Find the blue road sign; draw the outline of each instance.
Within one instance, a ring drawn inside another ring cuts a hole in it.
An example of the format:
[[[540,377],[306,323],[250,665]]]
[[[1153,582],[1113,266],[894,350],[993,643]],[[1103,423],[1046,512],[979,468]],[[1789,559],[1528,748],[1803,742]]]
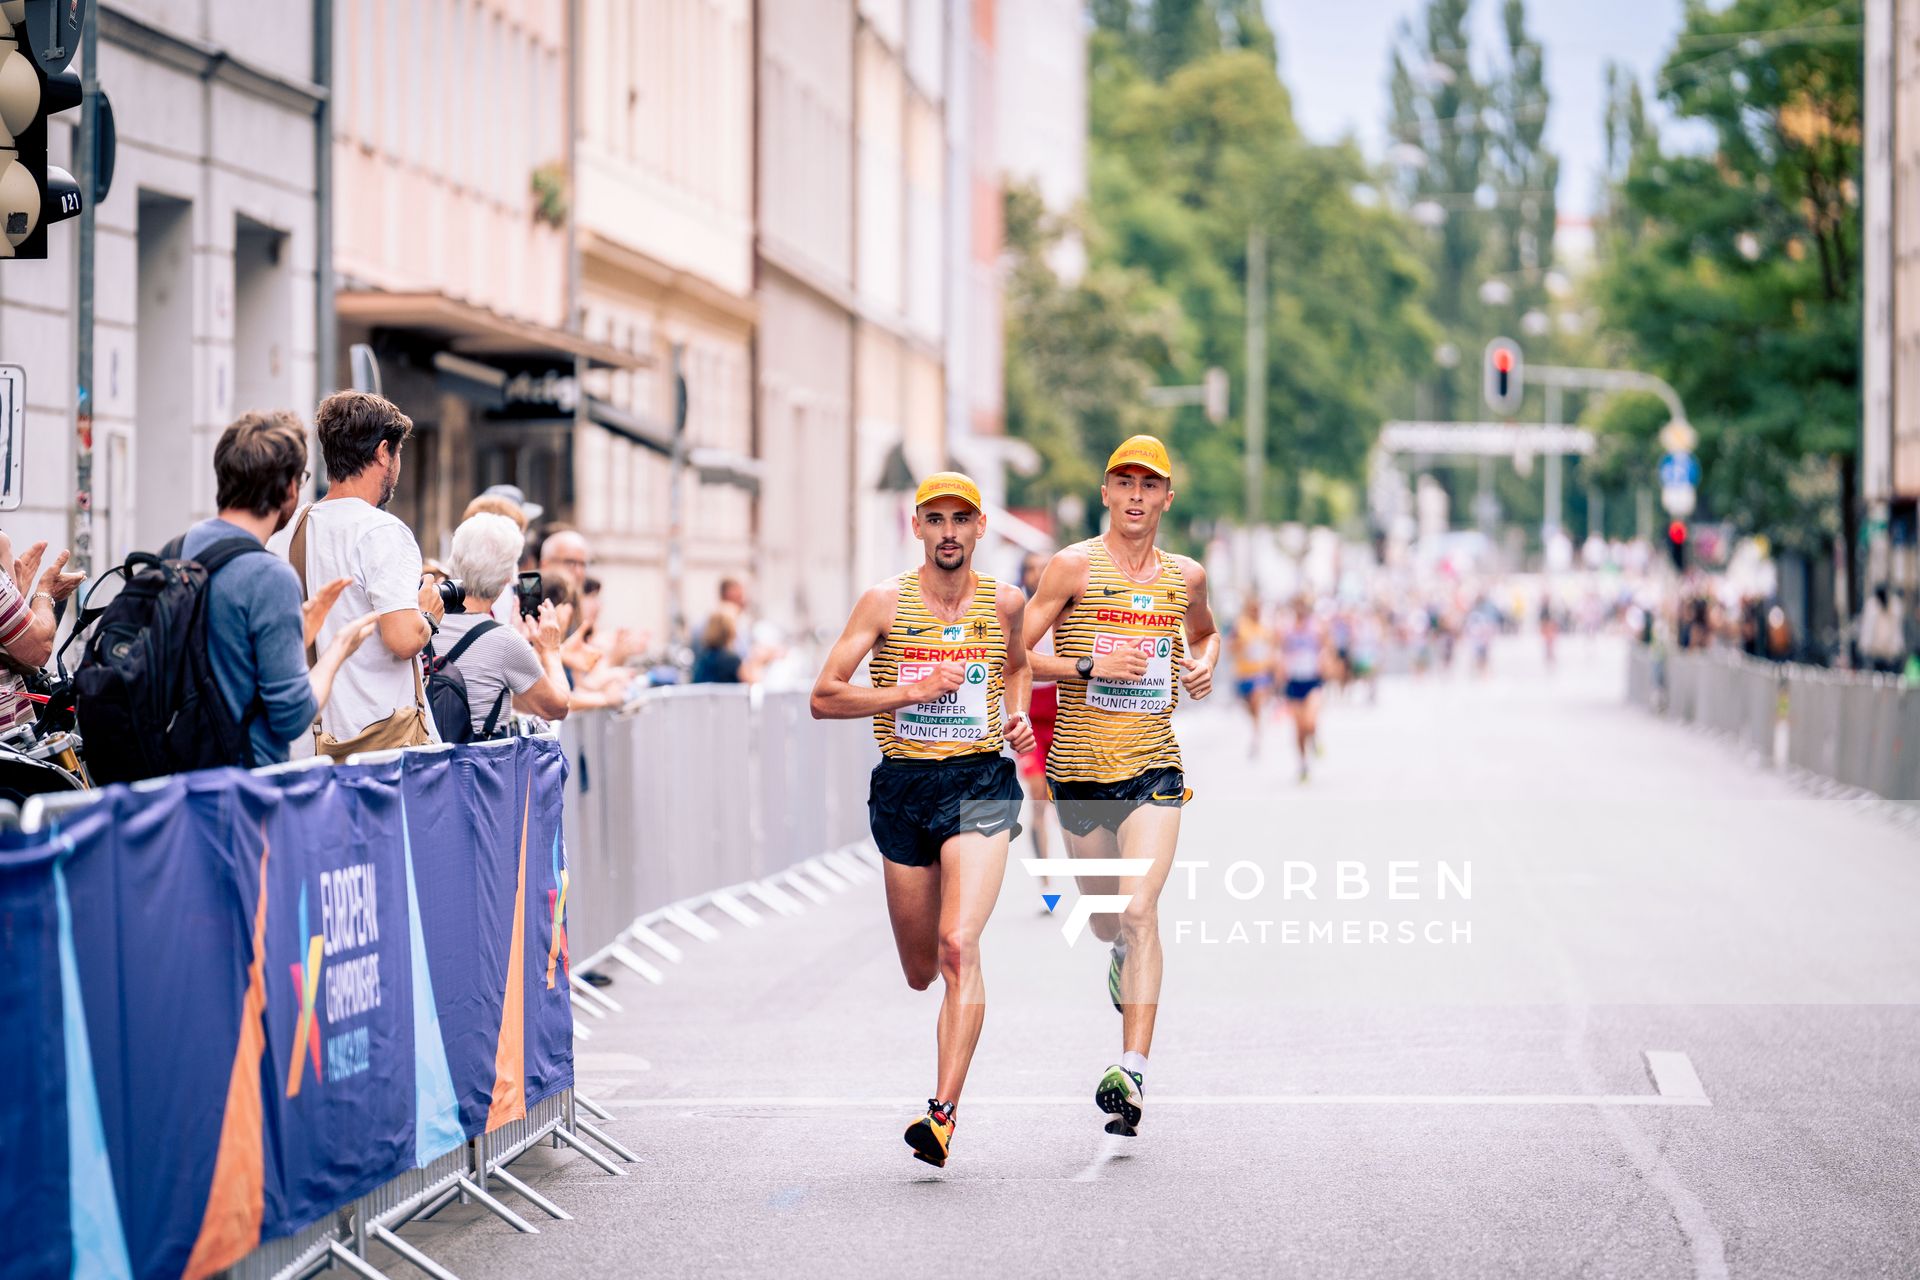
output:
[[[1664,456],[1659,466],[1659,479],[1662,487],[1695,487],[1699,484],[1700,468],[1697,459],[1690,453],[1675,453]]]

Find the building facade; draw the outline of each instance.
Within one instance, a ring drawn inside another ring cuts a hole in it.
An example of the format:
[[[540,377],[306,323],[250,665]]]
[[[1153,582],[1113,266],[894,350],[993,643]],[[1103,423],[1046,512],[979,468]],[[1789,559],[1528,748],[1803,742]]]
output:
[[[837,624],[862,585],[853,579],[856,518],[853,427],[855,318],[854,271],[854,100],[855,0],[758,0],[756,281],[761,310],[756,347],[757,439],[766,482],[760,497],[754,568],[760,609],[767,617],[788,622],[796,635],[817,637]]]
[[[334,202],[340,385],[350,380],[346,355],[355,343],[369,344],[379,359],[382,389],[417,425],[392,509],[416,531],[428,556],[444,555],[467,502],[488,485],[513,482],[544,508],[546,524],[573,524],[582,503],[576,473],[595,442],[575,375],[586,369],[630,370],[645,363],[639,355],[582,337],[570,322],[568,195],[570,53],[567,0],[341,0],[335,22]]]
[[[207,0],[112,0],[98,6],[101,87],[117,106],[118,152],[112,191],[96,215],[92,404],[76,406],[76,256],[81,224],[71,220],[50,229],[48,260],[8,262],[0,272],[0,353],[27,372],[27,432],[22,507],[0,518],[17,545],[44,538],[58,549],[76,542],[76,424],[92,429],[90,568],[97,573],[137,549],[155,549],[214,508],[212,450],[220,431],[243,409],[308,405],[315,386],[318,109],[324,97],[314,84],[313,11],[309,3],[278,3],[271,13]],[[51,130],[52,162],[74,168],[67,153],[78,112],[59,117]]]
[[[1087,186],[1088,108],[1086,15],[1081,0],[1019,0],[998,5],[995,65],[996,157],[1000,174],[1008,181],[1034,184],[1051,214],[1070,217],[1085,201]],[[1063,278],[1076,281],[1085,269],[1085,248],[1077,236],[1068,235],[1056,247],[1052,265]]]
[[[1861,496],[1867,513],[1867,555],[1862,567],[1864,588],[1885,582],[1913,593],[1920,585],[1920,563],[1916,559],[1916,501],[1920,499],[1920,0],[1869,0],[1865,10],[1866,80],[1863,213],[1864,292],[1862,390]]]
[[[416,421],[393,510],[440,556],[470,497],[493,483],[516,483],[545,509],[543,527],[577,526],[593,543],[609,623],[685,638],[702,625],[724,576],[747,579],[759,615],[802,637],[834,628],[860,589],[914,561],[910,496],[917,476],[958,462],[995,488],[1001,426],[1000,191],[1003,148],[1066,206],[1084,186],[1084,37],[1073,0],[1009,7],[994,0],[336,0],[317,48],[314,0],[103,0],[101,81],[118,106],[120,156],[114,191],[99,213],[92,506],[95,567],[167,538],[212,509],[211,444],[241,410],[288,407],[308,415],[320,395],[355,378],[354,347],[372,351],[382,390]],[[0,345],[28,374],[29,438],[24,506],[5,520],[15,537],[69,541],[75,518],[73,223],[53,229],[53,260],[0,271]],[[1002,117],[1003,95],[1028,125]],[[70,131],[54,129],[56,164]]]
[[[911,555],[911,478],[942,467],[946,461],[944,212],[946,207],[945,82],[946,16],[938,0],[859,0],[854,39],[855,213],[854,467],[856,577],[864,584],[896,572]]]
[[[594,544],[611,622],[644,627],[659,638],[696,631],[712,608],[723,576],[747,577],[753,556],[755,486],[713,481],[716,470],[682,469],[676,528],[672,446],[679,396],[675,367],[685,382],[685,450],[737,463],[753,456],[753,340],[760,309],[754,297],[754,14],[752,0],[581,0],[576,209],[582,313],[587,337],[638,356],[644,367],[601,375],[594,392],[613,408],[612,428],[584,435],[574,471],[579,488],[578,525]]]

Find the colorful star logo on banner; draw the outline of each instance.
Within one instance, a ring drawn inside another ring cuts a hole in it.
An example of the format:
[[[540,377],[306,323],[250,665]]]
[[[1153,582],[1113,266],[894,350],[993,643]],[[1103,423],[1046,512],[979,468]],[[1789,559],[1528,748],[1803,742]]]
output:
[[[287,1097],[298,1097],[303,1079],[305,1057],[311,1058],[316,1079],[320,1078],[321,1037],[315,1010],[325,937],[308,932],[307,886],[302,882],[298,909],[298,937],[306,941],[306,962],[289,965],[297,999],[301,1006],[293,1041],[293,1053],[288,1072]],[[307,1056],[302,1054],[303,1045],[308,1051]]]

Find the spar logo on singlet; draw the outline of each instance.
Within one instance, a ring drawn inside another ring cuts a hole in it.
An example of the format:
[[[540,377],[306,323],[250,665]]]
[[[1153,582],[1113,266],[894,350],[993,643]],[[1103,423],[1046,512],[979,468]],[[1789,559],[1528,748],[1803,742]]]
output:
[[[966,661],[962,686],[943,693],[934,700],[904,707],[894,714],[894,736],[903,741],[926,743],[956,743],[979,742],[987,737],[990,725],[987,692],[989,668],[985,660]],[[899,664],[898,679],[901,684],[912,684],[932,674],[940,661],[959,660],[959,654],[936,654],[934,661],[904,661]]]

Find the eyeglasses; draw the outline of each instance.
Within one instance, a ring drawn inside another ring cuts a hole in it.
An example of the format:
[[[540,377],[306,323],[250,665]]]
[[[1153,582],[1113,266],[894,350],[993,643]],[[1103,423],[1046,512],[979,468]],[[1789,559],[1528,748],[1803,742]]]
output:
[[[573,568],[583,571],[589,567],[590,561],[584,558],[558,558],[553,562],[562,567]]]

